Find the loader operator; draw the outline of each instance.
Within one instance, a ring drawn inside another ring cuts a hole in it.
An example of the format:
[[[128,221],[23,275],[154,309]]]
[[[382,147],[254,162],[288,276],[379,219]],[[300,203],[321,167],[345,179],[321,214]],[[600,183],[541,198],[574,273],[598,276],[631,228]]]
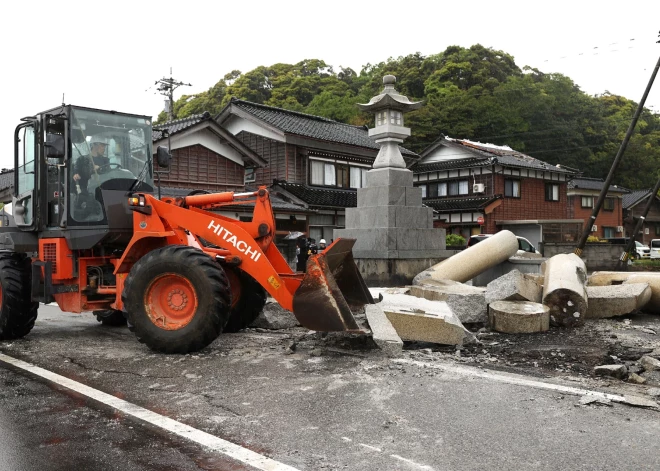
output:
[[[89,155],[79,157],[75,163],[73,169],[74,173],[73,178],[77,185],[79,185],[82,192],[87,193],[87,188],[88,182],[92,175],[101,173],[103,169],[107,168],[110,162],[108,157],[104,156],[107,145],[107,138],[99,136],[94,136],[91,140],[91,151]]]

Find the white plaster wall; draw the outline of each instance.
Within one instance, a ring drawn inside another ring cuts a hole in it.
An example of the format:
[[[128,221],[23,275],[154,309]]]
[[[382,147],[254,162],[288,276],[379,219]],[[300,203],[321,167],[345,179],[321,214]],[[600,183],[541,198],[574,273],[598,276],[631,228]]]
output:
[[[474,157],[474,154],[464,149],[450,148],[444,146],[440,146],[432,152],[423,159],[422,163],[430,163],[451,160]]]
[[[284,136],[274,132],[253,122],[238,116],[232,116],[223,123],[223,127],[234,135],[238,135],[242,131],[248,132],[282,142],[285,142]]]
[[[242,166],[244,165],[241,155],[234,149],[220,140],[222,139],[208,129],[203,129],[203,130],[178,138],[176,136],[172,137],[172,150],[191,146],[197,144],[204,146],[230,160]]]

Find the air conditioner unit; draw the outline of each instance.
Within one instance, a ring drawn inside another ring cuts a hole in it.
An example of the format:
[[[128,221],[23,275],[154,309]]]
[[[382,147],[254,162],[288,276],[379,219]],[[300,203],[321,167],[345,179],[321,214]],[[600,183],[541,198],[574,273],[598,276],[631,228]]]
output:
[[[485,190],[485,184],[480,183],[478,184],[474,184],[473,187],[473,193],[483,193]]]
[[[644,230],[644,234],[648,235],[649,233],[649,228],[645,228]]]
[[[617,231],[618,233],[622,233],[623,231],[623,226],[617,226]]]
[[[596,232],[597,230],[597,225],[592,225],[591,230],[591,232]]]

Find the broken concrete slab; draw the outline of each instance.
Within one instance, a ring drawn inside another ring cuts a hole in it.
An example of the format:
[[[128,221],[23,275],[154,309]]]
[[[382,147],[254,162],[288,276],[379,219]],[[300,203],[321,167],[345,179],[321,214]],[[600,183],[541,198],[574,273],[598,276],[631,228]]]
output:
[[[445,301],[456,316],[463,323],[483,323],[487,322],[487,308],[485,298],[485,288],[479,287],[474,287],[450,280],[435,280],[429,279],[424,281],[422,285],[416,286],[410,286],[410,294],[414,296],[434,301]]]
[[[630,373],[628,377],[628,382],[636,384],[643,384],[647,381],[646,380],[645,378],[635,373]]]
[[[590,275],[587,281],[587,286],[606,286],[622,284],[646,283],[650,286],[652,294],[650,299],[643,309],[645,312],[656,313],[660,313],[660,272],[622,272],[600,271]]]
[[[587,299],[586,286],[585,286],[587,275],[585,263],[581,258],[574,254],[558,254],[545,261],[543,265],[544,281],[543,304],[550,308],[550,323],[555,326],[568,327],[583,325],[588,306]]]
[[[495,301],[489,305],[489,319],[490,327],[494,330],[505,333],[530,333],[543,332],[549,330],[549,308],[541,304],[528,301]]]
[[[418,274],[413,280],[413,285],[418,285],[424,280],[430,278],[435,280],[446,279],[461,282],[465,282],[473,278],[489,268],[503,262],[516,254],[518,247],[518,241],[515,235],[507,230],[503,230],[462,251]]]
[[[619,379],[624,379],[627,373],[627,369],[625,365],[602,365],[594,367],[594,374],[597,376],[602,376],[613,377]]]
[[[283,308],[276,302],[270,302],[265,305],[262,311],[250,325],[250,327],[274,330],[286,329],[296,327],[300,325],[293,313]]]
[[[485,300],[487,304],[497,301],[528,301],[540,303],[542,298],[542,287],[538,285],[535,281],[525,276],[518,270],[514,270],[488,283],[485,295]]]
[[[372,332],[373,339],[377,346],[388,355],[395,356],[399,355],[402,351],[403,343],[401,339],[385,314],[378,304],[367,304],[365,307],[367,321]]]
[[[385,314],[401,339],[405,341],[420,341],[451,345],[459,345],[474,340],[474,335],[465,328],[451,310],[445,301],[433,301],[402,294],[394,295],[386,295],[379,304]]]
[[[660,371],[660,360],[646,355],[641,358],[639,362],[645,372]]]
[[[640,309],[648,303],[651,297],[652,293],[651,289],[647,283],[632,283],[627,284],[604,286],[587,286],[586,289],[588,300],[588,305],[586,318],[608,318],[627,314]]]

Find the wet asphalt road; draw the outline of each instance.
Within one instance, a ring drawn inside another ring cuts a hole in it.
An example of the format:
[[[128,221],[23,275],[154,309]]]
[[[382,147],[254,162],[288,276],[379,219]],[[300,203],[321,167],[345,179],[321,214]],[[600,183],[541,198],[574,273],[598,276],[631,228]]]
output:
[[[660,412],[616,404],[612,406],[578,406],[579,397],[414,366],[397,364],[374,351],[320,339],[303,331],[245,332],[221,336],[213,345],[196,355],[156,355],[137,342],[127,329],[107,329],[90,317],[60,314],[56,308],[42,306],[36,329],[23,340],[0,343],[1,352],[37,365],[172,418],[302,470],[494,470],[513,469],[558,470],[653,470],[660,469]],[[223,457],[115,415],[111,411],[18,374],[0,365],[0,429],[2,434],[0,470],[7,459],[10,469],[182,469],[226,470],[243,468]],[[402,356],[431,364],[446,362],[420,352],[404,352]],[[298,347],[293,354],[286,349],[298,337]],[[71,457],[76,467],[59,463]],[[579,388],[595,385],[568,383]]]

